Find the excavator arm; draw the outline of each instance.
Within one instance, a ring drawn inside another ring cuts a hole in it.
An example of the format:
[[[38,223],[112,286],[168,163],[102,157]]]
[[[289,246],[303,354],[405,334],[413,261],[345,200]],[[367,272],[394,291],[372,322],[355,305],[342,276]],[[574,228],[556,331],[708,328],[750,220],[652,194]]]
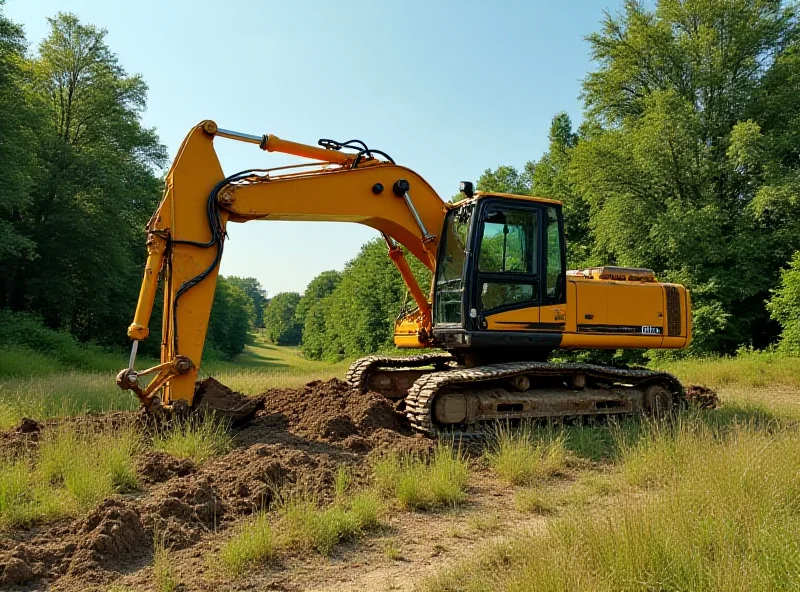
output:
[[[420,175],[395,163],[384,154],[355,141],[344,143],[321,141],[322,147],[300,144],[271,136],[256,136],[219,129],[213,121],[203,121],[186,136],[167,175],[165,196],[147,226],[148,257],[134,319],[127,332],[133,343],[129,367],[118,374],[117,383],[121,388],[134,391],[146,409],[155,404],[192,405],[228,223],[255,220],[332,221],[360,223],[378,230],[386,240],[391,256],[419,309],[402,323],[407,346],[413,341],[420,348],[428,344],[431,326],[431,300],[416,282],[400,245],[433,271],[435,267],[439,236],[448,207]],[[257,144],[262,150],[286,153],[309,159],[310,163],[275,169],[253,169],[225,177],[212,143],[217,136]],[[163,283],[163,317],[160,365],[136,373],[134,366],[138,341],[148,338],[148,327],[160,279]],[[159,389],[164,389],[161,398],[155,397]]]

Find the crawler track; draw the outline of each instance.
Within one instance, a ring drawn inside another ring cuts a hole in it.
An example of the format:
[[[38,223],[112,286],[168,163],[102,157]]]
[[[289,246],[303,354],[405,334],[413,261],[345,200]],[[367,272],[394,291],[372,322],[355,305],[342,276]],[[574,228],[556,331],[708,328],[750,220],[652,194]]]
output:
[[[546,392],[537,388],[537,383],[562,381],[567,384],[577,375],[582,375],[587,382],[615,392],[630,392],[630,397],[641,396],[641,389],[657,384],[671,393],[673,408],[682,405],[685,400],[682,384],[671,374],[638,368],[627,369],[585,364],[557,364],[542,362],[512,362],[469,368],[452,368],[423,374],[414,382],[405,398],[405,412],[415,430],[429,436],[445,435],[463,439],[483,438],[491,426],[498,418],[496,414],[482,416],[479,412],[471,421],[453,425],[440,425],[435,421],[437,400],[442,395],[456,390],[466,397],[477,397],[483,388],[493,387],[492,395],[497,403],[502,403],[505,391],[509,401],[518,402],[527,398],[532,402],[536,397],[546,396]],[[386,369],[417,368],[433,364],[442,365],[453,359],[449,355],[430,354],[409,358],[395,358],[375,356],[356,361],[347,374],[350,384],[363,390],[368,383],[370,373]],[[593,410],[589,412],[571,412],[568,405],[558,412],[543,411],[531,404],[525,413],[509,413],[509,419],[563,418],[604,415],[621,412],[615,410]],[[531,389],[524,392],[515,391],[511,386],[505,387],[509,380],[523,375],[530,379]],[[564,391],[580,397],[581,390]],[[621,413],[630,414],[630,406]]]
[[[361,392],[367,392],[370,376],[376,371],[385,369],[414,368],[419,368],[427,366],[443,367],[455,359],[448,353],[432,353],[414,356],[402,357],[378,356],[368,356],[354,361],[350,366],[346,375],[346,381],[354,388]]]

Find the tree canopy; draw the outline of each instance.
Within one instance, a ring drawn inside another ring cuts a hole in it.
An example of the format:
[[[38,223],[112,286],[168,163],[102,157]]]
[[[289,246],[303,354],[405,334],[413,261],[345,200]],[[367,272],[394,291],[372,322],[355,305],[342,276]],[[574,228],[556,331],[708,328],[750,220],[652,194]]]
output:
[[[296,345],[300,343],[302,328],[296,317],[296,311],[301,298],[300,294],[296,292],[283,292],[277,294],[270,299],[265,308],[263,315],[266,335],[269,340],[278,345]]]

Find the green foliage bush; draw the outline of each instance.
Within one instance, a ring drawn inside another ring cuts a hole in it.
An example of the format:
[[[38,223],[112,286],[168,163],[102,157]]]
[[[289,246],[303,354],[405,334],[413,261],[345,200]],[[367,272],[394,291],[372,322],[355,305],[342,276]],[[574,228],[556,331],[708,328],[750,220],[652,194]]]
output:
[[[57,331],[46,327],[40,317],[30,314],[12,312],[8,310],[0,310],[0,341],[3,345],[3,352],[0,356],[0,375],[19,375],[37,373],[27,362],[34,362],[54,370],[61,367],[83,370],[104,370],[117,365],[119,361],[108,349],[96,345],[79,343],[73,336],[65,331]],[[33,359],[28,359],[29,353],[33,351]]]
[[[406,287],[398,271],[388,256],[385,243],[379,240],[373,240],[364,245],[358,255],[347,264],[338,283],[328,281],[327,288],[335,284],[335,288],[310,306],[306,315],[303,336],[303,351],[308,357],[333,361],[375,352],[392,346],[394,322],[406,298]],[[430,282],[430,272],[410,254],[407,259],[421,286],[426,289]]]
[[[279,345],[299,345],[302,333],[302,327],[296,318],[296,311],[301,298],[297,292],[285,292],[277,294],[271,298],[264,311],[265,332],[268,339],[272,342]]]
[[[780,323],[782,330],[779,346],[779,350],[796,355],[800,353],[800,252],[796,252],[787,268],[781,271],[781,277],[779,285],[774,291],[768,305],[772,318]]]

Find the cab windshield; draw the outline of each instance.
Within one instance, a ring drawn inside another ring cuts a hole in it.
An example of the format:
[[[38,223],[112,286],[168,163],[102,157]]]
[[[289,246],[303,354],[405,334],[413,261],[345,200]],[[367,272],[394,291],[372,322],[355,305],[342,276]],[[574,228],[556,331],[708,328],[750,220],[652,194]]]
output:
[[[474,204],[468,204],[452,210],[447,214],[437,270],[435,293],[434,325],[460,325],[462,321],[461,314],[461,305],[463,293],[463,277],[470,222],[474,209]]]

